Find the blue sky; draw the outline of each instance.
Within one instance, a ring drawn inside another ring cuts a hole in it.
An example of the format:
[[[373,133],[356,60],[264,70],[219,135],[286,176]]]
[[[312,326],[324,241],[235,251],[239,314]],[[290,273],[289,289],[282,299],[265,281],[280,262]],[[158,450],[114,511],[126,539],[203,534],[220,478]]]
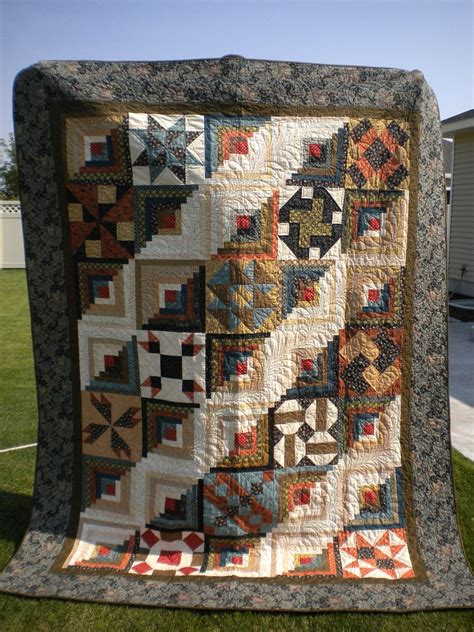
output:
[[[5,137],[12,129],[11,98],[13,78],[19,70],[39,60],[54,59],[149,60],[217,57],[234,52],[252,58],[291,60],[324,63],[387,66],[422,70],[438,97],[442,119],[473,107],[473,2],[451,0],[431,0],[351,2],[308,0],[176,0],[172,2],[157,0],[28,0],[0,0],[0,137]]]

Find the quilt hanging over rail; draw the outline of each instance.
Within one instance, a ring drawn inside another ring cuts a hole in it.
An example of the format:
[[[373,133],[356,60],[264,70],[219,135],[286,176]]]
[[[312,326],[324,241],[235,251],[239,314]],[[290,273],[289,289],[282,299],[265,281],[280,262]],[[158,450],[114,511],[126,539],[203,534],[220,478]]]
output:
[[[1,589],[20,594],[180,607],[308,610],[329,609],[403,610],[468,605],[471,583],[458,536],[451,478],[447,393],[445,231],[440,129],[435,100],[419,72],[226,59],[185,62],[139,63],[42,63],[22,72],[16,85],[16,118],[40,415],[38,466],[32,523],[24,543],[0,579]]]

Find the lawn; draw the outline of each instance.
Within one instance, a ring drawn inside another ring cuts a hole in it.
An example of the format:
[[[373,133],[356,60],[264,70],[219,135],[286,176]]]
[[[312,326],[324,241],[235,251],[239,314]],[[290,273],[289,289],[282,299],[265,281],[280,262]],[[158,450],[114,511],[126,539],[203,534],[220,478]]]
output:
[[[470,611],[444,611],[395,615],[344,613],[306,615],[274,614],[244,612],[212,613],[78,603],[55,600],[24,599],[0,594],[0,627],[3,632],[31,630],[38,632],[51,630],[132,632],[136,630],[178,630],[182,632],[223,631],[256,632],[266,628],[270,632],[303,632],[311,630],[345,632],[371,631],[388,632],[406,630],[460,631],[474,629],[474,616]],[[36,407],[26,289],[24,270],[1,270],[0,275],[0,345],[2,361],[0,365],[1,402],[0,449],[36,442]],[[23,450],[0,454],[0,569],[5,565],[20,542],[28,523],[34,471],[35,449],[29,448]],[[469,495],[474,483],[474,464],[455,451],[454,466],[460,525],[467,553],[472,566],[474,560],[474,532],[472,500]]]

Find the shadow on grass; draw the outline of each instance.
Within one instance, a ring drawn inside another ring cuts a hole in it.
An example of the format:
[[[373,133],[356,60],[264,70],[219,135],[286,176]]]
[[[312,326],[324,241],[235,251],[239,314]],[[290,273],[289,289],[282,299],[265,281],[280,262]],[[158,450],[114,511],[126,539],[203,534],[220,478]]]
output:
[[[32,499],[30,495],[16,493],[8,491],[0,490],[0,514],[2,517],[0,521],[0,540],[8,541],[14,543],[15,548],[19,545],[23,538],[23,536],[29,525],[31,513]]]

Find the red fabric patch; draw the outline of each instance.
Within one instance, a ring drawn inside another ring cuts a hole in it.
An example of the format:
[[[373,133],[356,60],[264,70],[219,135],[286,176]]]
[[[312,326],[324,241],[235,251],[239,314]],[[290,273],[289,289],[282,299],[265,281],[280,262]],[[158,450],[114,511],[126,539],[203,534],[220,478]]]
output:
[[[115,483],[110,483],[106,485],[105,489],[105,493],[108,495],[115,495],[115,491],[116,491],[115,487]]]
[[[109,368],[115,366],[116,361],[116,357],[112,355],[107,355],[105,356],[104,357],[104,361],[105,367]]]
[[[190,575],[191,573],[198,572],[199,570],[199,568],[193,567],[184,567],[179,569],[180,574],[186,575]]]
[[[321,155],[322,149],[320,144],[315,143],[311,143],[310,145],[309,143],[309,154],[310,156],[319,158]]]
[[[372,490],[364,490],[363,494],[364,502],[369,505],[376,505],[377,501],[377,494]]]
[[[204,543],[204,540],[199,536],[195,533],[191,532],[188,536],[186,536],[183,540],[187,545],[190,549],[194,550],[200,546]]]
[[[176,441],[177,437],[177,432],[176,427],[172,427],[170,426],[165,429],[164,438],[167,440],[172,441]]]
[[[376,289],[369,289],[368,292],[368,300],[371,302],[377,302],[379,299],[379,291]]]
[[[313,367],[313,360],[311,359],[303,359],[301,362],[301,367],[303,371],[312,371]]]
[[[110,553],[111,549],[112,548],[103,545],[99,547],[98,554],[101,556],[106,556]]]
[[[180,565],[182,553],[179,551],[161,551],[160,555],[158,559],[158,563],[164,564],[172,566],[176,566]]]
[[[241,556],[236,555],[231,557],[231,563],[234,565],[242,565],[243,563],[243,557]]]
[[[176,510],[176,506],[177,502],[176,499],[171,498],[167,497],[165,500],[165,511],[170,511],[172,512]]]
[[[373,217],[369,219],[369,225],[370,229],[375,231],[380,229],[380,222],[379,218]]]
[[[314,288],[306,288],[303,293],[303,296],[304,300],[310,302],[314,300],[315,292],[314,293]]]
[[[237,229],[241,229],[248,230],[250,226],[251,220],[252,219],[248,216],[244,215],[240,215],[236,217],[236,221]]]
[[[244,155],[248,154],[248,140],[244,137],[236,137],[231,139],[230,145],[230,149],[231,153]]]
[[[147,564],[146,562],[142,562],[133,567],[132,568],[133,571],[138,573],[139,574],[143,574],[152,570],[152,567]]]
[[[245,447],[251,444],[251,438],[250,433],[235,433],[235,445],[238,447]]]
[[[176,290],[165,290],[164,294],[165,304],[173,304],[176,302],[178,293]]]
[[[174,213],[164,213],[163,215],[162,213],[159,223],[159,228],[166,229],[172,229],[176,228],[176,217]]]
[[[302,488],[304,489],[296,489],[293,494],[294,503],[297,505],[305,505],[309,504],[310,500],[310,490],[306,489]]]
[[[364,426],[364,434],[367,435],[373,435],[374,433],[374,423],[366,423]]]
[[[90,148],[91,155],[96,156],[102,154],[103,150],[103,143],[94,142],[96,143],[91,143]]]
[[[305,557],[300,557],[300,564],[305,565],[307,565],[311,563],[312,561],[312,557],[308,556],[303,556]]]
[[[243,375],[247,374],[248,369],[247,362],[248,361],[240,361],[236,363],[236,374],[239,375]]]
[[[101,286],[98,291],[99,297],[102,298],[108,298],[110,297],[110,293],[109,288],[108,286]]]
[[[159,537],[154,534],[152,530],[146,530],[141,536],[142,540],[146,543],[146,545],[150,548],[159,541]]]

